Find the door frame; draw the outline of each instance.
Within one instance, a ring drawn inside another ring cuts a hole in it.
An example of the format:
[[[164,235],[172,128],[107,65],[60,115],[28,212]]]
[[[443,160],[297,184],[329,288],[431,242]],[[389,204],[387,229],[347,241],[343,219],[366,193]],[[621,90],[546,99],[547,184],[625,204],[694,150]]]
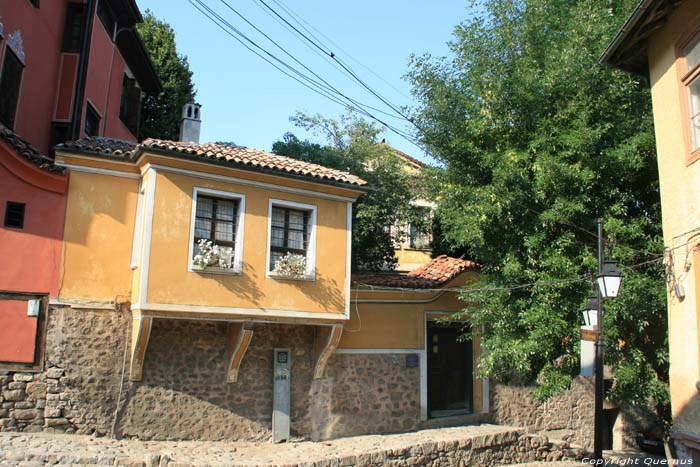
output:
[[[455,311],[431,310],[426,310],[424,313],[423,325],[424,345],[420,356],[421,360],[420,365],[421,369],[420,382],[420,400],[421,420],[425,421],[429,419],[428,402],[428,371],[427,367],[428,361],[427,357],[429,348],[428,337],[428,321],[435,321],[447,315],[451,315]],[[485,414],[489,412],[489,378],[482,378],[482,393],[481,414]],[[476,352],[474,346],[474,341],[472,338],[472,365],[474,371],[474,363]],[[474,383],[473,381],[472,392],[472,406],[476,405],[474,390]],[[474,410],[471,414],[478,414]],[[471,377],[474,379],[473,372]]]

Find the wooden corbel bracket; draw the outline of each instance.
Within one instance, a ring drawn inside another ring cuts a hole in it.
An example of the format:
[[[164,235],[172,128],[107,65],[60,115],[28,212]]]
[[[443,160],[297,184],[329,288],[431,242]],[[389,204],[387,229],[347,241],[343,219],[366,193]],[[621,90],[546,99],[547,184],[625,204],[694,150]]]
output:
[[[139,313],[135,313],[132,318],[132,326],[130,378],[131,381],[141,381],[144,360],[151,332],[153,318],[143,316]]]
[[[228,327],[227,348],[227,376],[226,381],[230,383],[235,383],[238,379],[239,370],[246,352],[252,339],[253,333],[253,323],[229,323]]]
[[[320,327],[317,332],[314,344],[314,370],[313,379],[319,379],[323,377],[328,360],[339,344],[343,328],[342,324],[327,326]]]

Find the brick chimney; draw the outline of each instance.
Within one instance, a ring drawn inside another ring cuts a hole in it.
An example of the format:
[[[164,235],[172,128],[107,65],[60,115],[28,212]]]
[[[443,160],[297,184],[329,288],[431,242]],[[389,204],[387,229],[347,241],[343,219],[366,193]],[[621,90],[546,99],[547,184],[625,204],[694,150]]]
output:
[[[200,130],[201,124],[200,113],[201,105],[194,103],[188,103],[183,106],[180,128],[180,135],[179,140],[182,142],[199,142],[200,136]]]

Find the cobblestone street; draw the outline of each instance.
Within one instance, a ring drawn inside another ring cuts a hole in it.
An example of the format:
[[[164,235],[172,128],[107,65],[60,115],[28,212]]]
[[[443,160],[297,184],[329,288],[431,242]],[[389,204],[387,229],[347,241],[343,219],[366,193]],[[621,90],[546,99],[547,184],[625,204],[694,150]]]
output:
[[[295,442],[273,445],[268,442],[193,442],[118,440],[88,436],[38,433],[0,433],[0,466],[34,467],[48,464],[67,465],[79,464],[84,465],[167,466],[174,467],[197,466],[271,466],[302,467],[428,465],[432,466],[471,465],[490,465],[523,462],[523,449],[518,447],[518,440],[523,438],[523,430],[491,425],[434,429],[404,434],[359,436],[323,442]],[[572,462],[561,462],[556,465],[577,465]]]

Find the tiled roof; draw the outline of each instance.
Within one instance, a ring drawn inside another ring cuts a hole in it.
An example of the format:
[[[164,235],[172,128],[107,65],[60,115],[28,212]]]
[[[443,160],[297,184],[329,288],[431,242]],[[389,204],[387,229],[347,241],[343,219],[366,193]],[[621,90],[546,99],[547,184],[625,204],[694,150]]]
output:
[[[188,156],[194,158],[228,165],[261,170],[267,170],[351,185],[362,186],[368,184],[364,180],[350,173],[259,150],[223,143],[202,143],[169,141],[149,138],[139,144],[102,137],[91,137],[62,145],[56,148],[97,153],[107,156],[130,158],[135,157],[143,151],[153,150],[166,151],[174,155]]]
[[[419,167],[430,167],[428,164],[424,163],[402,151],[399,150],[391,146],[383,140],[380,144],[385,146],[395,153],[398,157],[403,159]]]
[[[49,172],[60,174],[64,174],[66,170],[62,167],[56,166],[49,157],[41,154],[26,140],[0,123],[0,138],[15,150],[18,154],[26,159],[40,168]]]
[[[363,285],[392,288],[409,288],[416,289],[439,288],[463,272],[469,269],[476,269],[481,268],[477,263],[459,258],[455,258],[445,255],[441,255],[422,266],[411,271],[405,275],[357,274],[352,276],[353,283],[357,285]]]
[[[63,149],[69,149],[84,152],[95,153],[108,156],[123,158],[128,158],[132,156],[137,147],[137,143],[113,138],[103,137],[89,137],[80,140],[67,142],[59,145],[55,148],[58,150]]]

